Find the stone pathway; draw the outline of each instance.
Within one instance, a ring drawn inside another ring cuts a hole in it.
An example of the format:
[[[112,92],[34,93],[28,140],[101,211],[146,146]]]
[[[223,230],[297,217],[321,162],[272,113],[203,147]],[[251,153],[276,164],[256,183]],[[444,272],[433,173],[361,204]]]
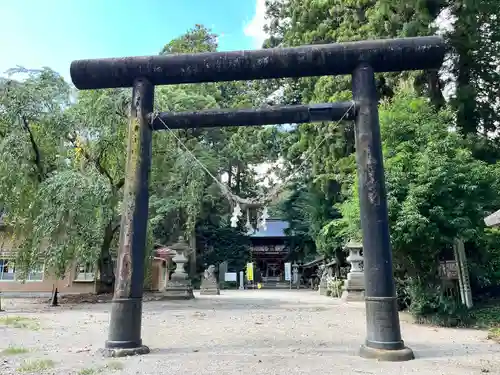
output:
[[[0,326],[0,351],[10,346],[28,349],[29,353],[13,355],[0,355],[0,374],[5,375],[16,374],[31,367],[32,373],[61,375],[134,374],[148,375],[165,374],[232,374],[301,374],[390,374],[449,375],[500,374],[500,345],[487,341],[485,332],[472,330],[431,328],[402,322],[403,339],[416,353],[417,360],[403,363],[385,363],[362,359],[357,356],[357,351],[365,336],[364,305],[359,303],[344,304],[337,300],[320,296],[310,291],[267,290],[243,291],[222,291],[220,296],[196,296],[196,300],[171,302],[155,301],[144,303],[143,330],[143,342],[152,349],[149,355],[113,360],[102,358],[96,352],[106,341],[110,304],[87,304],[50,308],[18,299],[9,300],[3,304],[8,312],[0,313],[0,320],[6,316],[37,319],[21,328]]]

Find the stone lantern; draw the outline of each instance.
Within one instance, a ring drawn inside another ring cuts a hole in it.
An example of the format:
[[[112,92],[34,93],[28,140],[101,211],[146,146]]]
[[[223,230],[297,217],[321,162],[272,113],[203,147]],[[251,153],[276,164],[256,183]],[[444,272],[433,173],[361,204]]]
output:
[[[173,265],[172,259],[176,252],[167,247],[163,247],[155,251],[155,259],[165,261],[165,267],[163,267],[159,273],[158,278],[159,279],[160,291],[164,291],[169,281],[169,272],[172,268],[172,263]]]
[[[363,248],[362,243],[351,240],[346,244],[345,248],[349,251],[349,255],[346,260],[351,266],[350,270],[347,276],[347,279],[344,284],[342,298],[343,301],[364,301],[365,293],[365,285],[363,263],[363,256],[361,255]]]
[[[175,269],[170,279],[166,283],[164,293],[164,298],[169,299],[190,299],[194,298],[193,290],[190,279],[185,271],[185,265],[188,261],[186,255],[190,249],[188,245],[182,236],[180,236],[177,242],[169,247],[174,253],[172,261],[175,265]]]

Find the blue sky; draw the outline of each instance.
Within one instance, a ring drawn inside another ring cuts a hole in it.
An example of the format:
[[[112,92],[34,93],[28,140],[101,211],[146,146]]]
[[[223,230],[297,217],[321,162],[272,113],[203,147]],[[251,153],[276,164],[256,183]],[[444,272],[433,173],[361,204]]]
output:
[[[29,68],[51,67],[69,80],[69,67],[72,60],[86,58],[114,57],[157,54],[165,44],[198,23],[209,27],[220,36],[219,41],[220,50],[231,50],[250,49],[258,47],[265,37],[262,30],[264,22],[264,0],[66,0],[0,0],[0,13],[2,17],[0,24],[0,74],[12,67],[19,65]]]

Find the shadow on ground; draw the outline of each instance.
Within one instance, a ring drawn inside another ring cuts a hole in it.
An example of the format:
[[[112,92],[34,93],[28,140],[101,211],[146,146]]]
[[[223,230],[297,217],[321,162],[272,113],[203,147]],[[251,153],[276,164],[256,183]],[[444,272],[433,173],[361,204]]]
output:
[[[311,355],[323,356],[340,355],[358,357],[359,348],[362,342],[350,340],[342,343],[325,341],[319,342],[314,339],[301,340],[300,342],[286,339],[278,339],[266,342],[259,340],[248,340],[221,345],[214,345],[208,341],[205,345],[192,345],[184,347],[169,347],[159,348],[151,347],[151,354],[167,355],[172,354],[185,354],[196,353],[232,356],[243,352],[245,355],[282,357],[284,356]],[[486,343],[471,344],[467,345],[455,343],[446,343],[442,345],[430,345],[414,343],[410,345],[415,354],[416,360],[433,359],[450,359],[454,357],[458,358],[480,353],[490,353],[494,351],[491,346]]]

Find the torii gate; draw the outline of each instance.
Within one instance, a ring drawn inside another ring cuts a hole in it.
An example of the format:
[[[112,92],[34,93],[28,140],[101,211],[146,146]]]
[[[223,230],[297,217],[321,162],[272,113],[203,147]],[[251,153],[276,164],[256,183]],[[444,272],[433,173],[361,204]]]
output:
[[[445,52],[445,44],[440,36],[391,39],[261,50],[83,60],[71,62],[72,83],[79,89],[93,89],[133,87],[129,129],[124,200],[120,234],[117,279],[112,305],[109,335],[105,345],[107,355],[116,356],[149,353],[149,348],[142,343],[141,331],[144,260],[148,214],[148,188],[152,149],[152,131],[162,129],[162,120],[172,129],[204,127],[296,123],[339,120],[346,110],[351,108],[346,119],[355,120],[355,135],[362,233],[363,237],[367,328],[367,337],[359,352],[362,357],[390,361],[401,361],[414,359],[413,351],[405,346],[401,336],[394,283],[383,163],[378,112],[378,103],[374,72],[437,69],[441,66]],[[353,110],[351,103],[333,103],[309,106],[291,106],[231,111],[219,110],[185,113],[161,113],[157,116],[153,115],[154,85],[315,76],[352,74]]]

